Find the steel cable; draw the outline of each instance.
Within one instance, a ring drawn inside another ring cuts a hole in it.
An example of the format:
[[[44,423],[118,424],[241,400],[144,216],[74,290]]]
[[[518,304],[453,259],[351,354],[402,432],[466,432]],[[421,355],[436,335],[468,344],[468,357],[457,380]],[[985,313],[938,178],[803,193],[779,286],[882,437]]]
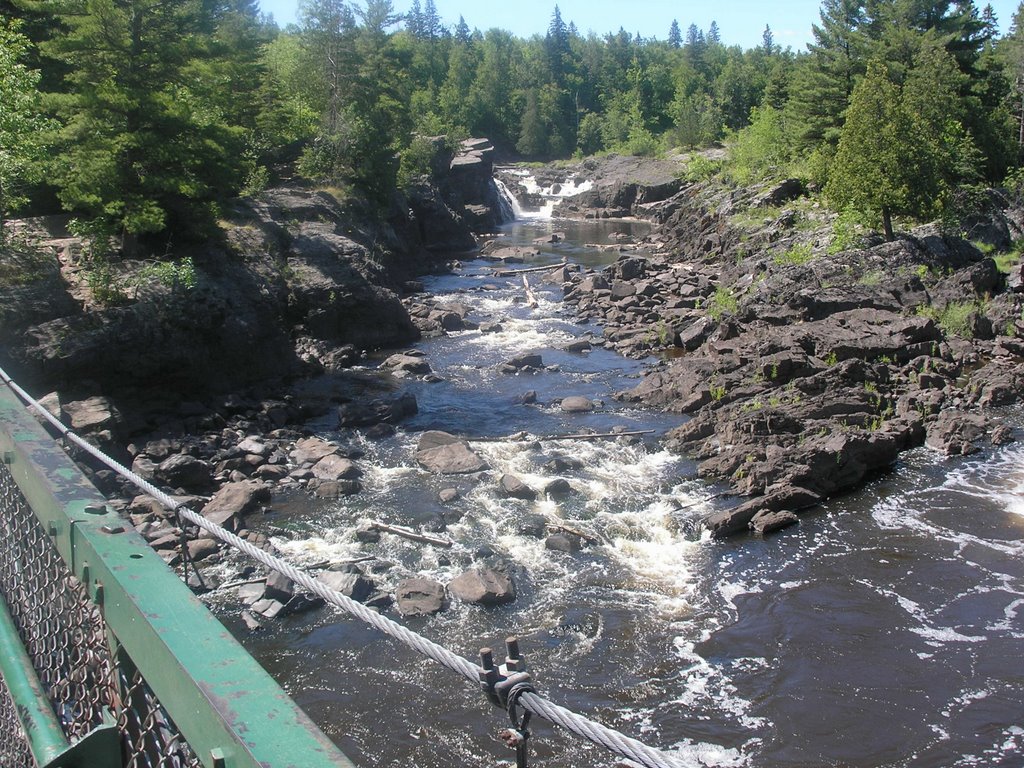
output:
[[[281,573],[305,589],[451,670],[460,674],[472,683],[479,685],[479,669],[476,664],[340,593],[285,561],[259,548],[176,501],[151,483],[75,434],[16,383],[1,367],[0,378],[26,403],[56,428],[62,436],[160,502],[165,508],[264,565]],[[660,751],[547,700],[533,692],[524,692],[518,696],[518,703],[526,710],[613,752],[649,768],[683,768],[683,764],[676,756]]]

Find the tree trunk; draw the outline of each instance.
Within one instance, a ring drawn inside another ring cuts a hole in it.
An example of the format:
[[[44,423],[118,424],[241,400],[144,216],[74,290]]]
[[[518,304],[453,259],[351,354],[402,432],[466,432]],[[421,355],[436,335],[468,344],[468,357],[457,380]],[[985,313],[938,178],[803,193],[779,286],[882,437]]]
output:
[[[883,206],[882,210],[883,226],[884,235],[887,242],[891,242],[894,238],[893,228],[892,230],[891,212],[888,206]]]

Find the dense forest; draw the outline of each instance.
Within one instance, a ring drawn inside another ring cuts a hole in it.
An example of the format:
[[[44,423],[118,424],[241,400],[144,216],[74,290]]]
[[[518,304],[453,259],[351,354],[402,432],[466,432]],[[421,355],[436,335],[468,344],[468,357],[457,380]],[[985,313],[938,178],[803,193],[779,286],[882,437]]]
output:
[[[0,0],[0,218],[18,212],[72,211],[83,230],[116,232],[128,240],[170,232],[202,235],[216,218],[218,201],[289,178],[358,192],[382,204],[428,169],[433,136],[488,136],[508,158],[547,160],[607,151],[643,155],[726,144],[731,149],[725,168],[697,153],[687,172],[695,176],[723,171],[740,184],[774,176],[796,176],[818,185],[834,209],[890,233],[893,214],[925,219],[970,206],[984,185],[1015,182],[1024,130],[1024,3],[1001,39],[991,6],[979,10],[971,0],[824,0],[808,51],[797,53],[777,45],[768,26],[761,45],[749,50],[728,45],[716,23],[706,30],[672,24],[664,40],[614,33],[584,36],[554,8],[546,34],[522,40],[500,29],[470,30],[463,20],[448,28],[430,0],[399,14],[390,0],[301,0],[299,23],[280,30],[251,0]]]

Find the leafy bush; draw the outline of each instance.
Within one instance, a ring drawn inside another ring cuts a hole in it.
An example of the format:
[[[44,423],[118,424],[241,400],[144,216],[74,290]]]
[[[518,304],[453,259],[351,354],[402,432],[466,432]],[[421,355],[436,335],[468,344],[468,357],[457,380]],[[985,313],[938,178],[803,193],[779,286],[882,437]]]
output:
[[[801,265],[810,261],[814,257],[813,249],[810,243],[798,243],[789,248],[788,250],[780,254],[776,254],[773,258],[774,263],[778,265]]]

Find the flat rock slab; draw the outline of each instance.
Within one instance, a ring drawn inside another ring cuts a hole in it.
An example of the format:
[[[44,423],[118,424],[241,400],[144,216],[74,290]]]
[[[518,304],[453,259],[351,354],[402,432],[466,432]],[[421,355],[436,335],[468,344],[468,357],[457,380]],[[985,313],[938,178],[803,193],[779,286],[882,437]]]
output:
[[[450,434],[438,431],[428,431],[421,436],[416,456],[417,462],[428,471],[438,474],[468,474],[487,470],[488,466],[484,460],[472,451],[466,442]]]
[[[296,442],[291,452],[291,459],[297,464],[315,463],[326,457],[338,453],[338,447],[317,437],[307,437]]]
[[[508,576],[502,573],[489,569],[478,570],[473,569],[463,573],[448,583],[448,588],[452,595],[463,602],[488,606],[504,604],[515,600],[516,592],[514,584]]]
[[[330,455],[324,457],[312,467],[312,472],[316,478],[329,481],[346,480],[355,480],[362,476],[362,472],[352,460],[336,455]]]
[[[443,585],[431,579],[417,577],[403,580],[398,585],[395,595],[395,599],[397,607],[402,616],[415,616],[436,614],[445,608],[445,589]]]

